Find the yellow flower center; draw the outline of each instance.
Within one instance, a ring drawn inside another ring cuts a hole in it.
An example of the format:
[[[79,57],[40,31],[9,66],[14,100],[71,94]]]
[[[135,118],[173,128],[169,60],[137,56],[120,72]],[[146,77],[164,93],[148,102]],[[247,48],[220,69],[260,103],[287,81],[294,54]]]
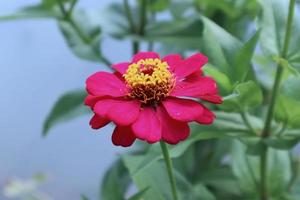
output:
[[[132,98],[140,100],[144,105],[152,105],[154,106],[160,102],[169,95],[175,84],[175,79],[172,74],[169,70],[169,65],[165,62],[163,62],[159,59],[144,59],[132,64],[128,68],[126,72],[123,76],[129,89],[129,92],[128,96]]]

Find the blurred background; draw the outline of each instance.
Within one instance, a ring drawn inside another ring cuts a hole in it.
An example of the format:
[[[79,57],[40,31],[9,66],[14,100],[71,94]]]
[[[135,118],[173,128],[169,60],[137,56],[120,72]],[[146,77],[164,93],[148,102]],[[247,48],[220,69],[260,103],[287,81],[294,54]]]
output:
[[[88,194],[94,200],[98,194],[102,175],[109,165],[123,149],[112,146],[110,139],[112,126],[108,126],[99,131],[92,130],[88,123],[91,116],[80,117],[73,121],[58,126],[53,129],[47,138],[41,138],[43,122],[57,98],[67,91],[83,87],[88,76],[94,72],[105,69],[100,64],[83,61],[73,55],[67,46],[54,20],[41,20],[24,20],[1,22],[0,27],[1,44],[0,49],[0,89],[2,94],[0,100],[0,131],[1,135],[0,144],[0,199],[4,199],[3,192],[4,185],[13,177],[28,179],[37,173],[45,173],[48,177],[48,181],[41,189],[55,199],[79,199],[81,194]],[[127,60],[130,54],[128,42],[118,42],[118,53],[113,40],[105,40],[105,53],[111,60],[120,61]],[[12,0],[10,1],[0,1],[0,16],[9,14],[22,7],[39,2],[34,0]],[[79,1],[79,6],[90,9],[101,8],[114,1],[96,0]]]

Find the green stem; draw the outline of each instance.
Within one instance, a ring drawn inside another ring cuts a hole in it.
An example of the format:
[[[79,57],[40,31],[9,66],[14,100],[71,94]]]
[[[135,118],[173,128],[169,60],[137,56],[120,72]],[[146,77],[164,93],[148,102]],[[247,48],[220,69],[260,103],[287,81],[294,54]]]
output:
[[[92,43],[92,39],[86,35],[76,23],[73,18],[72,15],[73,10],[75,5],[77,2],[77,0],[73,0],[69,11],[66,10],[61,0],[57,0],[60,10],[63,16],[63,20],[67,22],[75,31],[81,39],[85,44],[89,45]],[[111,66],[111,62],[106,58],[102,55],[101,56],[97,50],[93,48],[93,51],[100,57],[102,62],[109,67]]]
[[[265,138],[270,136],[270,131],[273,118],[275,103],[276,105],[276,100],[278,95],[279,89],[280,84],[283,71],[283,69],[278,63],[276,74],[272,91],[271,96],[270,106],[269,106],[266,119],[264,128],[262,133],[262,137]],[[261,190],[260,192],[261,200],[267,200],[269,199],[268,195],[267,178],[267,165],[268,147],[265,145],[260,159],[261,181]],[[281,57],[285,59],[288,53],[288,51],[291,35],[293,18],[294,14],[295,0],[290,0],[289,7],[287,23],[284,41],[284,45],[281,53]]]
[[[136,34],[138,31],[137,32],[136,27],[133,20],[131,10],[129,5],[128,0],[124,0],[123,3],[125,11],[125,12],[129,26],[131,33]],[[139,43],[137,41],[133,41],[132,44],[132,50],[133,54],[136,54],[139,50]]]
[[[145,35],[144,34],[145,28],[147,21],[147,0],[142,0],[140,8],[140,21],[138,33],[141,36]]]
[[[169,152],[166,144],[162,141],[160,141],[160,144],[163,155],[165,162],[167,170],[170,183],[172,191],[173,199],[174,200],[178,200],[178,198],[176,184],[173,172],[172,161],[169,155]]]
[[[148,44],[148,51],[153,51],[154,47],[154,41],[150,41]],[[156,14],[154,11],[151,13],[151,18],[150,20],[153,24],[156,20]]]
[[[260,199],[263,200],[268,200],[268,196],[267,179],[267,171],[268,149],[264,144],[262,153],[260,157],[260,175],[261,179],[260,186]]]
[[[73,0],[71,3],[68,13],[70,17],[71,16],[75,7],[76,3],[77,5],[78,0]]]
[[[271,127],[271,123],[273,118],[274,109],[279,89],[283,69],[278,63],[277,68],[276,75],[271,95],[271,99],[270,106],[268,110],[265,126],[263,132],[263,137],[268,137],[270,133],[269,132]],[[292,28],[292,23],[294,14],[295,0],[290,0],[288,17],[287,22],[285,37],[284,41],[284,45],[281,53],[281,57],[285,59],[287,55],[289,46]]]

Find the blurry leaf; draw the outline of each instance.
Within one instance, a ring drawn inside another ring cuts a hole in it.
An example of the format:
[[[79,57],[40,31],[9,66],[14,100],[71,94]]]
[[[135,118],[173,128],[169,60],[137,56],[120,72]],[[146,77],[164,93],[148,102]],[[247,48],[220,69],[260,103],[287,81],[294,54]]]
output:
[[[296,128],[300,128],[300,92],[299,94],[300,88],[300,79],[297,75],[297,77],[291,77],[288,79],[284,81],[280,90],[280,94],[277,101],[275,108],[275,116],[276,120],[288,125],[289,127]]]
[[[269,146],[275,148],[273,149],[289,150],[293,148],[298,143],[299,139],[295,138],[285,137],[271,137],[264,139],[264,142]]]
[[[277,97],[278,98],[275,109],[275,116],[276,120],[285,123],[287,123],[290,127],[295,128],[300,128],[300,101],[297,101],[291,98],[281,95]]]
[[[288,9],[288,7],[289,1],[273,0],[260,0],[263,9],[262,14],[259,19],[259,21],[258,21],[262,31],[261,33],[260,42],[263,50],[269,55],[280,55],[283,43],[286,25],[286,20]]]
[[[217,117],[215,121],[212,125],[208,126],[202,126],[195,124],[192,125],[191,136],[186,140],[174,146],[170,146],[169,150],[171,158],[177,158],[183,155],[184,152],[192,145],[196,142],[202,140],[227,138],[246,137],[253,137],[248,131],[241,119],[239,115],[234,114],[220,113],[216,113]],[[163,158],[161,154],[160,148],[158,144],[153,144],[150,148],[144,158],[139,164],[136,169],[133,170],[134,173],[137,173],[150,165],[154,162]],[[254,124],[258,126],[262,126],[260,121],[256,120],[257,119],[250,118],[250,120],[254,120]]]
[[[259,38],[260,32],[261,31],[257,31],[251,38],[250,40],[245,43],[235,57],[234,63],[233,66],[235,70],[234,71],[234,80],[237,82],[241,82],[245,81],[250,74],[252,70],[252,66],[251,62],[254,52],[255,48]]]
[[[9,20],[25,19],[38,18],[48,18],[55,17],[59,14],[52,9],[42,4],[38,4],[38,5],[24,7],[14,13],[10,15],[4,16],[0,16],[0,21]]]
[[[195,184],[197,185],[193,186],[193,193],[195,194],[195,198],[197,199],[210,200],[216,200],[216,198],[213,194],[213,193],[208,190],[203,184]]]
[[[129,175],[129,173],[122,160],[118,159],[116,162],[115,161],[106,173],[102,181],[101,192],[101,200],[124,200],[125,198],[125,194],[131,182]],[[142,195],[145,191],[146,190],[142,190],[143,193],[139,195]]]
[[[198,49],[200,45],[200,39],[202,35],[203,29],[203,22],[199,19],[183,20],[171,21],[163,21],[152,23],[146,28],[145,35],[141,39],[149,41],[161,42],[168,45],[178,46],[183,49]]]
[[[273,57],[275,62],[279,64],[279,65],[285,69],[290,73],[294,75],[298,76],[300,75],[298,71],[290,65],[290,63],[285,59],[278,56],[275,56]]]
[[[145,193],[148,189],[149,188],[146,188],[138,192],[129,198],[128,200],[142,200]]]
[[[258,195],[257,190],[259,189],[258,180],[259,182],[260,164],[259,157],[255,156],[250,156],[246,154],[246,146],[239,142],[235,141],[232,146],[232,152],[231,154],[233,163],[232,168],[234,174],[239,180],[240,186],[246,195],[251,199],[256,199],[257,195]],[[268,154],[268,163],[267,178],[269,190],[271,198],[280,197],[285,193],[289,181],[291,177],[291,169],[288,151],[275,150],[269,147]]]
[[[199,47],[202,52],[210,58],[209,62],[211,63],[230,78],[230,81],[234,74],[234,70],[231,65],[233,63],[235,55],[236,55],[242,46],[242,43],[231,35],[225,30],[207,18],[203,17],[202,18],[204,25],[204,29],[203,36],[201,39]]]
[[[178,0],[171,0],[170,4],[169,9],[170,12],[173,17],[173,18],[178,19],[186,18],[186,13],[195,12],[194,5],[194,0],[184,0],[186,1]],[[194,15],[197,13],[193,13],[190,15]]]
[[[152,1],[148,1],[147,4],[147,9],[148,9],[153,12],[159,12],[164,10],[167,9],[170,3],[170,0],[150,0]],[[140,3],[141,3],[142,0],[136,0]]]
[[[136,173],[134,172],[138,165],[144,160],[144,156],[136,155],[126,155],[122,157],[126,166],[129,170],[135,184],[141,191],[144,188],[149,188],[143,196],[143,200],[173,200],[171,193],[171,188],[167,174],[165,163],[162,161],[153,162],[149,165]],[[192,200],[196,199],[192,189],[192,184],[180,173],[174,168],[174,172],[177,184],[178,191],[179,195],[179,199]],[[201,196],[205,194],[200,194]]]
[[[104,32],[116,38],[121,39],[130,34],[130,28],[127,19],[123,4],[117,3],[113,3],[108,6],[100,10],[101,11],[97,10],[96,12],[89,12],[90,18],[95,20],[101,25],[103,32]]]
[[[223,95],[227,95],[228,93],[232,91],[233,87],[231,84],[231,82],[227,76],[216,68],[210,64],[206,64],[203,69],[206,75],[210,76],[214,78],[218,84],[218,88],[220,89],[220,93]]]
[[[84,100],[86,96],[86,94],[85,90],[76,90],[74,91],[68,92],[59,98],[55,104],[54,105],[46,119],[43,126],[43,135],[46,136],[49,130],[58,124],[72,119],[82,114],[87,113],[89,112],[88,108],[84,106]]]
[[[87,196],[83,195],[81,195],[81,200],[89,200],[89,198]]]
[[[229,112],[236,111],[243,111],[248,109],[249,108],[257,107],[261,104],[263,99],[262,92],[260,88],[257,84],[252,81],[248,81],[248,82],[238,84],[231,95],[224,98],[224,102],[219,106],[224,110],[231,111]]]
[[[60,29],[63,34],[68,45],[74,54],[80,58],[85,59],[90,61],[103,62],[103,58],[100,49],[101,30],[99,25],[92,24],[90,19],[86,13],[82,11],[83,12],[75,12],[74,14],[75,16],[71,22],[63,20],[59,21],[59,25]]]
[[[135,184],[139,190],[143,190],[145,188],[149,188],[144,195],[143,199],[146,200],[171,200],[170,186],[169,184],[165,166],[161,163],[155,162],[157,163],[153,163],[147,167],[137,173],[133,171],[139,164],[143,158],[143,156],[138,156],[136,155],[132,156],[128,155],[124,155],[123,158],[125,164],[128,169],[133,180]]]
[[[282,48],[283,50],[283,45],[287,20],[289,1],[275,0],[260,0],[263,10],[262,14],[259,18],[258,22],[262,30],[260,41],[263,50],[267,55],[271,57],[280,55]],[[300,34],[296,34],[300,32],[300,25],[299,21],[300,17],[299,12],[295,12],[293,22],[291,38],[288,54],[286,59],[291,66],[295,66],[299,72],[300,68],[300,56],[299,52],[300,48],[299,44],[300,42]]]

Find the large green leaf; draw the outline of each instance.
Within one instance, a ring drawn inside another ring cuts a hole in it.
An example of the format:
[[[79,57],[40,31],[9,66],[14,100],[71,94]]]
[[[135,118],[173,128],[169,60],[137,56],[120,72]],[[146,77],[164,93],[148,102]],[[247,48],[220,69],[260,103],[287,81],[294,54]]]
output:
[[[131,182],[129,175],[129,173],[122,160],[120,159],[119,159],[115,162],[114,162],[106,173],[102,181],[101,192],[101,200],[124,200],[125,198],[125,194]],[[141,193],[136,194],[136,196],[132,197],[132,199],[139,197],[144,194],[145,190],[142,190]]]
[[[244,124],[239,115],[235,114],[231,114],[219,112],[215,121],[213,125],[207,126],[201,126],[194,123],[191,127],[191,136],[185,141],[178,144],[174,146],[170,146],[170,158],[177,158],[184,154],[185,151],[192,145],[198,141],[202,140],[215,139],[223,139],[230,138],[243,137],[247,138],[250,137],[254,137],[248,131]],[[140,162],[132,172],[137,173],[150,165],[155,162],[163,158],[161,154],[160,148],[158,144],[155,144],[150,147],[142,162]],[[248,119],[256,125],[255,128],[262,126],[261,121],[252,117]]]
[[[237,141],[234,141],[231,154],[232,158],[232,168],[233,172],[238,179],[242,190],[246,195],[250,199],[255,199],[259,196],[257,192],[259,188],[260,172],[260,162],[259,157],[255,156],[247,155],[246,152],[247,149],[245,145]],[[287,192],[287,188],[289,181],[291,178],[291,167],[289,158],[288,151],[276,150],[269,148],[268,153],[268,164],[267,177],[269,193],[272,198],[280,198]]]
[[[253,79],[253,72],[251,62],[252,58],[258,39],[260,31],[258,31],[244,44],[225,30],[207,18],[203,17],[202,18],[204,25],[203,37],[201,38],[201,42],[199,47],[201,51],[205,54],[210,58],[209,62],[219,69],[223,73],[228,76],[232,84],[234,84],[237,82],[241,82],[246,80]]]
[[[144,160],[144,155],[126,155],[122,157],[126,166],[129,170],[135,184],[139,190],[143,190],[144,188],[148,188],[143,197],[144,200],[173,200],[171,193],[171,188],[167,174],[165,163],[162,161],[157,161],[152,163],[136,173],[135,170],[140,163]],[[179,195],[179,199],[192,200],[196,199],[197,196],[201,199],[205,199],[206,197],[210,197],[210,199],[213,199],[213,194],[204,186],[196,188],[193,188],[192,184],[180,173],[174,168],[174,172],[176,180]],[[202,191],[204,193],[199,193]]]
[[[172,198],[170,191],[170,186],[168,183],[168,179],[165,167],[163,163],[159,163],[157,162],[150,165],[137,173],[134,173],[134,170],[139,164],[143,159],[144,156],[136,156],[124,155],[123,158],[125,164],[128,169],[133,180],[133,181],[139,190],[143,190],[145,188],[149,188],[146,192],[143,198],[143,199],[148,200],[171,200]]]
[[[68,92],[61,96],[54,105],[44,122],[43,129],[43,135],[47,135],[48,131],[56,125],[66,121],[68,121],[78,116],[89,112],[88,108],[83,105],[85,96],[86,98],[86,94],[85,90],[77,90],[69,92]]]
[[[249,82],[242,83],[237,85],[234,90],[232,94],[224,98],[224,101],[220,107],[224,110],[231,111],[229,112],[236,111],[244,111],[250,108],[256,107],[260,105],[261,104],[263,99],[262,92],[260,88],[256,83],[252,81],[247,81]]]
[[[257,31],[241,48],[237,54],[235,55],[233,63],[234,71],[234,75],[233,77],[235,82],[243,82],[250,78],[249,77],[253,76],[253,70],[252,65],[251,63],[254,52],[255,49],[259,38],[260,32],[261,31]]]
[[[204,29],[203,36],[199,42],[199,46],[201,51],[210,58],[210,62],[215,66],[222,72],[231,78],[232,76],[232,68],[231,64],[234,59],[234,55],[237,54],[238,50],[241,48],[242,44],[239,40],[235,38],[219,26],[207,18],[203,17],[202,18],[204,25]]]

